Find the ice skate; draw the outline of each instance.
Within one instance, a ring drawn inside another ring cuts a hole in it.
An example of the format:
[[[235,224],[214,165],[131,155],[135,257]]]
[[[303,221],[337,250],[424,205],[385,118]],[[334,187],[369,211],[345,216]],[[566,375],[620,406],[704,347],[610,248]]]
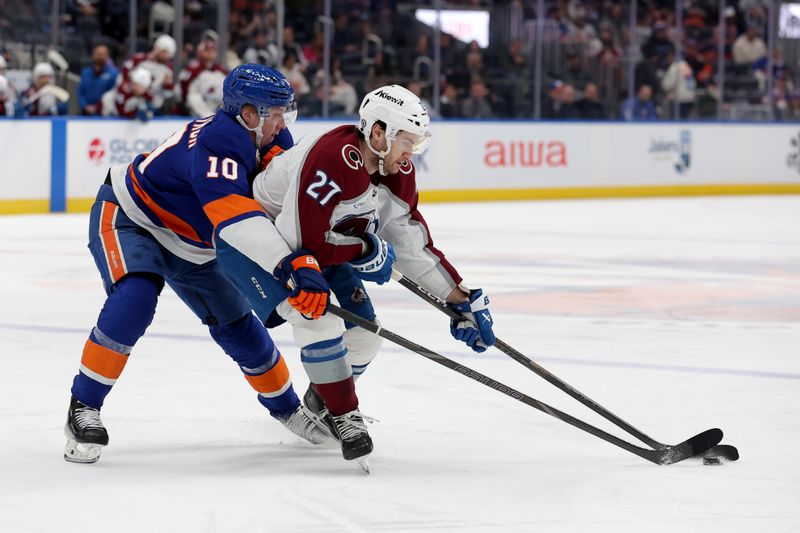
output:
[[[341,442],[342,450],[342,454],[345,460],[359,459],[371,453],[373,449],[373,443],[371,438],[368,433],[365,422],[365,417],[356,409],[345,414],[331,417],[334,424],[334,428]],[[368,471],[368,467],[364,469]]]
[[[329,436],[337,441],[341,440],[336,432],[332,418],[325,406],[324,402],[312,385],[309,386],[303,397],[303,402],[308,412],[310,418],[315,425]]]
[[[65,460],[78,463],[94,463],[99,459],[102,448],[108,444],[109,440],[108,434],[101,420],[99,410],[85,405],[72,396],[69,408],[67,421],[64,431],[68,439],[64,454]]]
[[[321,444],[333,436],[322,428],[311,418],[301,404],[292,414],[285,418],[280,418],[276,417],[277,420],[293,433],[314,444]]]

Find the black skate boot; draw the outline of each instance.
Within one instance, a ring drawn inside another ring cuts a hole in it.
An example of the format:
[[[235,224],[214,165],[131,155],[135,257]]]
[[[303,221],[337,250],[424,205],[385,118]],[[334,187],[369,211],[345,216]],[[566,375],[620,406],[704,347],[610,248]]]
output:
[[[323,400],[311,384],[310,384],[303,398],[303,402],[308,412],[311,419],[320,429],[333,438],[338,441],[340,440],[336,431],[332,418],[325,405]]]
[[[99,410],[86,405],[72,396],[69,408],[67,420],[64,431],[68,439],[64,454],[65,461],[81,463],[94,463],[99,459],[102,448],[108,444],[109,440],[108,434],[100,418]]]
[[[313,418],[313,417],[301,404],[292,414],[284,418],[274,417],[283,425],[292,432],[304,439],[314,444],[320,444],[328,440],[332,436],[327,429],[321,428]]]
[[[351,460],[360,458],[365,456],[372,452],[373,448],[373,442],[367,431],[364,417],[357,408],[343,415],[335,416],[331,417],[334,424],[334,428],[341,442],[343,456],[345,460]]]

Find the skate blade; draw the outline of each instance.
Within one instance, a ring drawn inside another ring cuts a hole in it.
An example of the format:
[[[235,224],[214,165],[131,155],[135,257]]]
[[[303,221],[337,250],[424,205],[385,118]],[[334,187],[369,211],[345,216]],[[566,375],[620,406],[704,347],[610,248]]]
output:
[[[65,426],[64,433],[67,438],[67,442],[64,453],[64,459],[69,462],[89,464],[97,462],[100,457],[103,445],[91,443],[82,443],[77,441],[67,425]]]
[[[369,475],[371,472],[369,463],[366,457],[362,457],[357,459],[357,462],[361,468],[365,473]]]
[[[97,462],[99,460],[103,446],[102,445],[86,443],[81,443],[69,438],[64,453],[64,459],[69,462],[89,464]]]

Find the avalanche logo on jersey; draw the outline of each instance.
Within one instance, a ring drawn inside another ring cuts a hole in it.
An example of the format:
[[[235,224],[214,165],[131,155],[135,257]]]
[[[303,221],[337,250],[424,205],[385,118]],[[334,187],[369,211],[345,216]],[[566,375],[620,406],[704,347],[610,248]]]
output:
[[[402,161],[399,170],[402,174],[408,175],[412,172],[414,167],[410,161]]]
[[[359,150],[354,146],[350,144],[345,144],[342,148],[342,156],[346,165],[353,170],[357,171],[364,166],[363,156]]]

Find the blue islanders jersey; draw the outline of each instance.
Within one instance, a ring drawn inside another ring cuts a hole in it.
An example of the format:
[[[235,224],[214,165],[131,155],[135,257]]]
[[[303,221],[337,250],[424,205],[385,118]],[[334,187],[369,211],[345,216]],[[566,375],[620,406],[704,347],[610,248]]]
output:
[[[250,180],[259,168],[259,156],[249,133],[234,119],[219,110],[215,115],[191,122],[176,132],[150,153],[138,155],[130,165],[116,167],[111,170],[113,188],[119,202],[128,217],[148,231],[166,248],[179,257],[201,265],[215,257],[213,240],[215,233],[227,226],[251,217],[265,217],[264,212],[252,198]],[[264,150],[273,157],[293,145],[293,139],[288,130],[284,128]]]

